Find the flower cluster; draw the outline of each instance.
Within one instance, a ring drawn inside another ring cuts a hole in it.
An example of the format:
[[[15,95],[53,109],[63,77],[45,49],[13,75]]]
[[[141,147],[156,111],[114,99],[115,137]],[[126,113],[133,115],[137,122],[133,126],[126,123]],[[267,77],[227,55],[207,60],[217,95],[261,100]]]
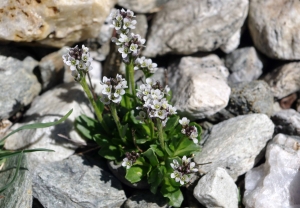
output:
[[[135,65],[134,70],[136,70],[140,69],[146,73],[155,73],[157,69],[157,64],[152,62],[152,60],[151,59],[147,59],[143,56],[144,57],[138,58],[135,60]]]
[[[140,156],[140,154],[135,152],[135,151],[130,152],[132,153],[128,152],[125,153],[126,157],[123,159],[122,166],[127,168],[128,170],[131,167]]]
[[[66,65],[70,66],[71,72],[72,70],[72,75],[76,81],[80,81],[81,78],[80,73],[81,72],[85,73],[92,69],[91,63],[92,59],[90,56],[89,51],[89,49],[83,45],[81,49],[76,45],[74,48],[70,48],[68,54],[66,54],[62,56],[63,60]]]
[[[176,108],[169,104],[166,98],[170,89],[167,85],[164,89],[160,85],[157,81],[154,85],[151,78],[147,78],[146,80],[146,84],[142,84],[137,91],[137,96],[143,103],[143,107],[138,107],[138,109],[144,109],[147,113],[147,115],[151,118],[158,118],[162,120],[163,127],[166,123],[168,119],[168,116],[171,115],[177,114],[176,109]],[[140,115],[141,117],[141,112]]]
[[[194,172],[197,172],[198,170],[197,168],[193,168],[195,167],[195,163],[193,162],[191,162],[191,158],[187,158],[186,156],[183,156],[182,161],[182,165],[179,164],[177,160],[174,159],[172,164],[171,162],[170,165],[173,169],[174,171],[175,172],[171,173],[171,178],[174,178],[176,182],[180,182],[181,185],[185,185],[184,184],[189,182],[190,178],[190,174]]]
[[[105,76],[104,75],[103,80],[104,81],[100,82],[103,87],[102,94],[103,94],[100,100],[105,104],[110,104],[110,100],[111,101],[115,103],[120,103],[122,99],[122,95],[126,94],[125,93],[125,88],[128,88],[127,83],[127,82],[123,77],[122,79],[122,75],[117,74],[116,78],[108,78]]]
[[[192,141],[193,139],[193,142],[197,144],[198,142],[198,132],[196,127],[194,126],[189,126],[189,124],[190,120],[185,117],[184,117],[178,122],[182,125],[182,129],[181,132],[191,139]]]

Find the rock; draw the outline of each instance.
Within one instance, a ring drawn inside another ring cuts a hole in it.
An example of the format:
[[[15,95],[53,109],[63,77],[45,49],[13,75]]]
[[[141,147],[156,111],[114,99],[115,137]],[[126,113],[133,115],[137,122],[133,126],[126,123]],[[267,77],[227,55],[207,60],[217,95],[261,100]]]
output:
[[[168,75],[169,85],[172,91],[173,97],[172,101],[179,112],[193,119],[201,119],[207,116],[213,115],[215,113],[226,107],[230,94],[230,88],[226,82],[229,72],[222,64],[221,60],[215,55],[210,55],[202,58],[190,57],[185,57],[181,59],[179,64],[175,69],[171,69]]]
[[[232,52],[233,51],[238,48],[239,44],[240,44],[241,30],[240,28],[239,30],[237,30],[235,34],[234,34],[228,39],[227,43],[224,44],[220,46],[220,48],[223,52],[228,53]]]
[[[232,178],[228,174],[225,169],[221,168],[217,168],[216,170],[208,173],[200,179],[197,185],[194,190],[194,197],[203,205],[208,208],[216,207],[233,208],[238,208],[238,190],[236,185]]]
[[[259,58],[257,53],[254,47],[244,47],[246,48],[241,48],[234,51],[226,56],[225,61],[225,66],[229,69],[231,73],[228,78],[229,83],[250,82],[259,78],[262,73],[263,64]]]
[[[277,208],[286,207],[299,207],[300,205],[299,192],[300,194],[300,188],[299,184],[300,178],[299,170],[300,166],[300,137],[293,137],[281,134],[278,134],[267,147],[266,156],[266,162],[260,166],[253,169],[246,173],[245,182],[245,191],[243,199],[243,204],[248,208],[252,208],[257,207],[262,208],[279,207]]]
[[[297,95],[298,94],[294,93],[290,95],[281,99],[279,103],[281,108],[283,109],[287,109],[291,108],[293,104],[297,99]]]
[[[11,126],[12,124],[12,122],[6,119],[2,120],[0,122],[0,139],[3,138],[6,133]]]
[[[126,199],[126,197],[121,185],[117,179],[113,177],[110,173],[101,168],[98,164],[92,161],[91,159],[74,155],[62,161],[42,164],[37,167],[33,175],[33,196],[39,200],[44,207],[48,207],[65,208],[74,207],[83,208],[106,207],[120,207]]]
[[[23,62],[15,58],[11,57],[2,56],[0,55],[0,90],[1,88],[0,95],[1,99],[0,106],[0,120],[8,118],[14,114],[18,111],[24,106],[28,105],[32,102],[33,98],[37,96],[41,90],[41,86],[36,77],[32,72],[36,65],[37,65],[37,61],[34,61],[32,58],[28,57],[23,60]]]
[[[238,84],[231,88],[230,100],[226,109],[233,114],[238,115],[243,115],[251,113],[258,113],[265,114],[271,116],[273,112],[273,98],[272,93],[270,88],[266,82],[259,80],[261,81],[253,81],[247,84],[242,83]]]
[[[245,173],[254,166],[256,157],[265,146],[267,141],[271,139],[274,131],[274,125],[270,119],[264,114],[250,114],[248,115],[238,116],[222,122],[216,125],[214,125],[208,138],[203,147],[202,151],[194,156],[194,161],[199,164],[206,163],[210,164],[200,165],[199,168],[202,172],[208,172],[213,171],[219,167],[224,168],[235,182],[237,177]]]
[[[178,0],[174,0],[165,4],[162,10],[154,17],[146,47],[143,52],[144,56],[153,57],[157,55],[163,55],[167,53],[182,54],[188,55],[200,51],[212,51],[228,43],[231,39],[240,29],[243,24],[248,12],[248,0],[219,0],[213,1],[191,0],[184,1]]]
[[[135,208],[142,207],[161,208],[161,207],[165,208],[169,208],[168,202],[167,198],[165,198],[159,193],[155,195],[149,191],[139,191],[135,193],[131,197],[127,199],[123,206],[125,208]]]
[[[6,140],[5,147],[6,149],[13,150],[24,148],[32,149],[33,148],[45,148],[55,150],[55,152],[34,152],[28,155],[32,167],[34,167],[39,163],[46,163],[63,160],[73,154],[76,148],[86,144],[86,143],[75,130],[73,123],[76,117],[82,114],[92,117],[94,117],[88,104],[88,101],[83,92],[80,85],[76,83],[69,83],[60,85],[53,89],[46,92],[34,100],[30,109],[26,112],[22,123],[17,123],[11,129],[15,129],[21,126],[29,123],[46,122],[52,122],[60,118],[70,110],[73,109],[72,113],[66,121],[61,124],[47,128],[39,129],[24,130],[16,133],[11,136]]]
[[[169,0],[145,0],[141,1],[131,0],[118,0],[118,5],[139,13],[150,13],[159,10],[159,7],[163,6],[166,2],[171,1]]]
[[[7,208],[23,208],[32,207],[32,180],[31,175],[28,169],[27,161],[25,153],[23,155],[21,161],[20,169],[17,176],[15,180],[5,191],[1,193],[0,203],[0,207]],[[18,163],[19,155],[17,156],[9,157],[5,162],[4,166],[1,170],[0,179],[0,188],[4,188],[2,187],[12,181],[16,170],[16,164]]]
[[[59,1],[49,0],[37,0],[35,1],[4,1],[0,6],[0,19],[2,20],[0,23],[0,40],[4,41],[27,42],[27,43],[34,42],[38,44],[46,45],[56,47],[61,47],[65,45],[71,45],[76,42],[84,40],[90,37],[96,37],[100,30],[101,25],[103,24],[111,9],[117,1],[115,0],[99,0],[77,1],[69,1],[63,0]]]
[[[281,59],[288,60],[300,59],[300,35],[299,31],[294,29],[300,27],[300,19],[298,15],[297,15],[300,8],[300,2],[298,1],[267,0],[263,1],[259,0],[251,0],[249,8],[248,25],[253,42],[257,49],[263,53],[271,58]]]
[[[276,126],[277,133],[281,133],[289,135],[293,135],[300,136],[300,113],[296,111],[293,109],[286,109],[275,113],[271,118],[273,122]]]
[[[265,76],[264,79],[269,85],[270,86],[273,93],[274,97],[280,99],[300,90],[300,62],[293,62],[284,65],[272,71]]]

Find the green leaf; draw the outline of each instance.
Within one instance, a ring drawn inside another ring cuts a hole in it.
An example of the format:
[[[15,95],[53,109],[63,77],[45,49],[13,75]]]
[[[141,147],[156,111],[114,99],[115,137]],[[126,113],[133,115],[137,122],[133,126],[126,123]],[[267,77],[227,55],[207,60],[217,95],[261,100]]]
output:
[[[160,163],[159,162],[157,156],[155,154],[153,149],[151,148],[148,149],[148,150],[143,153],[143,154],[149,161],[151,165],[155,167],[156,166]]]
[[[174,154],[172,150],[170,149],[168,145],[165,145],[165,150],[170,157],[172,157]]]
[[[165,198],[166,196],[169,200],[169,205],[176,207],[181,207],[181,205],[183,201],[183,195],[180,189],[179,188],[177,189],[175,190],[177,191],[171,192],[162,193]]]
[[[183,138],[179,144],[175,149],[173,153],[173,156],[182,156],[186,155],[186,156],[190,155],[195,152],[200,150],[200,147],[197,145],[191,140],[187,138]]]
[[[155,167],[150,173],[148,179],[148,183],[151,184],[151,188],[150,189],[153,194],[156,194],[158,186],[160,185],[163,180],[164,173],[163,169],[165,168],[159,166],[157,167]]]
[[[179,116],[174,115],[172,116],[171,116],[167,122],[165,127],[164,128],[165,131],[167,131],[171,130],[175,128],[179,121]]]
[[[23,150],[16,151],[2,150],[0,152],[0,160],[6,158],[17,155],[23,153],[27,153],[39,151],[42,151],[55,152],[54,150],[39,148],[35,149],[33,149]]]
[[[157,147],[159,146],[155,145],[150,145],[150,146],[155,152],[157,156],[163,158],[164,156],[164,154],[162,150]]]
[[[109,160],[119,160],[121,156],[122,153],[121,152],[117,146],[111,145],[107,145],[109,146],[102,146],[100,150],[99,149],[98,154],[105,158]]]
[[[57,125],[63,122],[69,117],[73,110],[72,108],[67,114],[57,121],[53,122],[43,123],[38,123],[30,124],[22,126],[15,130],[10,133],[0,140],[0,146],[3,142],[4,144],[5,139],[12,135],[13,134],[17,132],[22,130],[29,129],[44,128],[52,126]]]
[[[129,182],[134,183],[139,182],[145,175],[146,177],[147,171],[148,173],[149,166],[143,166],[137,165],[135,166],[135,165],[133,166],[128,169],[127,169],[125,177]]]
[[[92,140],[94,135],[98,133],[99,132],[99,128],[101,128],[101,127],[98,121],[85,115],[80,115],[82,116],[77,117],[75,121],[75,127],[76,129],[84,138]]]
[[[126,124],[121,126],[122,129],[121,132],[122,130],[121,135],[122,133],[121,137],[124,137],[126,134],[127,129],[128,131],[128,123]]]

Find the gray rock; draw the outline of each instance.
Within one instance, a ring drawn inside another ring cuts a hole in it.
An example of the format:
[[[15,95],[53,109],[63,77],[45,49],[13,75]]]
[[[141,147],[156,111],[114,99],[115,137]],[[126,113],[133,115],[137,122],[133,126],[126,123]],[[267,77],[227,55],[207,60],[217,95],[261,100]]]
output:
[[[28,168],[26,156],[24,153],[21,160],[21,166],[15,181],[3,192],[1,194],[0,207],[7,208],[32,208],[32,180],[31,175]],[[11,182],[15,173],[16,168],[16,164],[18,163],[19,156],[8,157],[1,171],[0,178],[0,188],[4,187],[7,183]]]
[[[193,194],[196,199],[207,208],[219,207],[228,208],[238,208],[238,190],[236,185],[232,178],[228,174],[225,169],[218,167],[216,170],[208,173],[200,179],[197,185],[194,190]]]
[[[41,86],[36,77],[32,71],[37,64],[38,63],[28,56],[23,62],[15,58],[3,56],[0,55],[0,90],[1,88],[0,95],[1,99],[0,106],[0,120],[3,119],[8,118],[14,114],[18,111],[24,106],[26,106],[31,103],[34,97],[38,95],[41,90]]]
[[[136,28],[131,31],[135,34],[139,34],[142,38],[146,38],[147,30],[148,30],[148,26],[147,17],[145,15],[141,14],[137,14],[136,17],[137,25],[136,23]]]
[[[300,136],[300,113],[296,111],[293,109],[286,109],[276,112],[271,118],[273,122],[276,126],[276,132],[278,133],[282,133],[288,135],[293,135]]]
[[[174,0],[165,4],[162,10],[158,12],[153,21],[146,47],[143,53],[146,56],[153,57],[171,52],[177,54],[191,54],[200,51],[212,51],[228,43],[231,37],[239,31],[248,13],[248,0],[218,0],[214,1],[192,0],[180,1],[182,0]]]
[[[277,208],[295,208],[300,206],[300,201],[299,197],[300,189],[300,176],[299,172],[300,164],[300,137],[293,137],[281,134],[277,134],[273,139],[272,142],[268,144],[266,154],[266,162],[260,166],[253,169],[246,173],[245,182],[245,191],[243,199],[243,204],[248,208],[268,208],[272,207]]]
[[[238,84],[231,88],[231,92],[230,99],[228,105],[226,109],[233,114],[238,115],[243,115],[253,113],[258,113],[265,114],[271,116],[273,112],[273,96],[270,88],[266,82],[262,81],[253,81],[245,85],[244,83]]]
[[[237,30],[235,34],[232,35],[225,44],[221,45],[220,48],[223,52],[228,53],[232,52],[233,51],[237,48],[240,43],[241,31],[241,29],[240,29],[238,30]]]
[[[141,1],[131,0],[118,0],[118,5],[139,13],[150,13],[159,10],[159,7],[163,6],[166,2],[171,1],[169,0],[145,0]]]
[[[263,64],[259,58],[257,53],[254,47],[244,47],[246,48],[241,48],[236,50],[229,54],[225,57],[225,65],[231,72],[231,73],[228,78],[228,81],[232,83],[246,82],[250,82],[257,79],[262,73]]]
[[[139,207],[146,208],[169,208],[168,202],[167,198],[165,198],[159,193],[155,195],[156,194],[153,194],[149,191],[139,191],[134,194],[129,198],[126,201],[123,206],[125,207],[123,208],[141,208]]]
[[[300,90],[300,62],[291,62],[293,63],[284,64],[283,66],[279,67],[267,74],[264,78],[264,79],[269,85],[270,86],[273,93],[274,97],[280,99]]]
[[[230,92],[230,88],[226,82],[229,72],[222,64],[221,60],[215,55],[211,55],[201,58],[187,57],[182,58],[178,66],[169,72],[168,77],[169,85],[172,91],[173,97],[172,101],[179,112],[193,119],[200,119],[212,115],[217,112],[226,107],[229,100]]]
[[[3,138],[6,133],[12,125],[12,122],[6,119],[2,120],[0,122],[0,138]]]
[[[251,114],[249,115],[239,116],[222,122],[216,125],[214,125],[208,138],[203,147],[202,151],[195,155],[194,161],[199,164],[206,163],[210,164],[200,165],[198,169],[202,172],[209,172],[214,170],[219,167],[224,168],[233,179],[234,181],[239,176],[245,173],[254,166],[256,157],[265,146],[267,141],[271,139],[274,131],[274,125],[270,119],[264,114]]]
[[[41,122],[52,122],[60,118],[73,108],[73,112],[65,122],[61,124],[47,128],[39,129],[24,130],[16,133],[11,136],[6,140],[5,147],[7,149],[13,150],[25,148],[46,148],[54,150],[56,152],[34,152],[28,155],[31,165],[35,166],[39,163],[46,163],[54,161],[58,161],[66,158],[73,154],[76,148],[86,144],[86,143],[75,130],[73,123],[76,117],[82,114],[92,117],[94,117],[88,104],[88,101],[83,92],[80,85],[76,83],[69,83],[60,85],[53,89],[46,92],[34,100],[30,109],[26,112],[22,123],[16,123],[11,129],[15,129],[25,124]]]
[[[116,178],[93,162],[89,159],[74,155],[69,158],[62,161],[43,164],[39,165],[33,175],[33,196],[39,200],[44,207],[67,208],[81,208],[120,207],[126,199],[126,197],[121,185]]]
[[[266,55],[272,58],[288,60],[300,59],[300,40],[299,31],[294,29],[300,27],[300,19],[298,15],[297,15],[300,8],[300,2],[298,1],[267,0],[262,1],[260,0],[251,0],[250,3],[248,21],[248,25],[252,39],[256,48]]]

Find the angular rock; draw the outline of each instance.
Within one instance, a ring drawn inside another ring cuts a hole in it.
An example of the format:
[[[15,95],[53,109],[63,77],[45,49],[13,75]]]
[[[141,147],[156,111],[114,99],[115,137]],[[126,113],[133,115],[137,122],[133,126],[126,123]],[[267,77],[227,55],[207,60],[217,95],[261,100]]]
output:
[[[293,137],[281,134],[277,134],[273,139],[271,143],[267,146],[266,157],[266,162],[260,166],[253,169],[246,173],[245,184],[245,191],[243,199],[243,204],[248,208],[253,208],[260,207],[258,208],[283,207],[300,207],[300,201],[299,195],[300,191],[300,176],[299,172],[300,164],[300,137]]]
[[[300,62],[293,62],[284,65],[272,71],[265,76],[264,79],[269,85],[270,86],[273,93],[274,97],[280,99],[300,90]]]
[[[264,114],[251,114],[249,115],[239,116],[222,122],[212,127],[211,132],[206,142],[205,142],[201,152],[195,155],[194,161],[199,164],[206,163],[210,164],[199,165],[199,169],[203,172],[208,172],[213,171],[219,167],[224,168],[233,179],[234,181],[239,176],[245,173],[254,166],[256,157],[265,146],[267,141],[271,139],[274,131],[274,125],[270,119]]]
[[[248,25],[253,42],[257,49],[263,53],[271,58],[281,59],[288,60],[300,59],[300,34],[298,30],[295,30],[295,28],[299,28],[300,24],[300,17],[297,15],[300,8],[300,2],[298,1],[267,0],[262,1],[260,0],[251,0],[249,8]]]
[[[257,79],[262,73],[263,64],[259,58],[257,53],[254,47],[244,47],[246,48],[241,48],[234,51],[226,56],[225,61],[225,66],[229,69],[231,73],[228,78],[228,81],[232,83],[246,82],[250,82]]]
[[[174,0],[165,4],[162,10],[158,12],[153,21],[145,50],[143,52],[144,56],[153,57],[157,55],[162,55],[167,53],[184,54],[188,55],[200,51],[212,51],[228,43],[232,36],[239,31],[248,13],[248,0],[219,0],[213,1],[191,0],[182,1],[180,0]]]
[[[221,60],[215,55],[210,55],[202,58],[188,57],[182,58],[178,66],[170,71],[168,75],[169,85],[172,91],[173,97],[172,101],[176,107],[178,111],[180,111],[187,116],[194,119],[201,119],[207,116],[213,115],[215,113],[226,107],[230,94],[230,88],[226,82],[229,72],[222,64]]]
[[[253,113],[258,113],[265,114],[271,116],[273,112],[273,96],[270,88],[266,82],[262,81],[253,81],[245,85],[244,83],[234,85],[231,89],[231,93],[230,98],[228,105],[226,109],[233,114],[238,115],[243,115]]]
[[[293,135],[300,136],[300,113],[296,111],[293,109],[286,109],[275,113],[271,118],[273,122],[276,126],[276,129],[277,133],[282,133],[288,135]]]
[[[73,109],[72,113],[66,121],[61,124],[47,128],[39,129],[24,130],[16,133],[11,136],[6,140],[5,147],[7,149],[14,150],[24,148],[32,149],[33,148],[45,148],[55,150],[55,152],[34,152],[28,155],[31,165],[35,166],[39,163],[45,163],[62,160],[73,154],[76,148],[86,144],[86,143],[75,130],[73,123],[76,117],[82,114],[92,117],[94,117],[88,104],[88,101],[83,92],[80,85],[76,83],[69,83],[60,85],[53,89],[46,92],[34,100],[30,109],[26,112],[22,123],[17,123],[11,129],[15,129],[21,126],[29,123],[46,122],[52,122],[64,116],[69,110]]]
[[[200,179],[196,187],[195,187],[193,195],[198,201],[206,207],[209,208],[215,207],[238,208],[238,190],[236,185],[232,178],[228,174],[225,169],[221,168],[217,168],[216,170],[208,173]]]
[[[20,42],[36,42],[39,44],[57,47],[61,47],[67,44],[71,45],[76,42],[92,37],[96,37],[100,30],[101,25],[103,24],[111,9],[117,1],[115,0],[98,0],[76,1],[60,0],[62,1],[46,0],[36,0],[34,1],[5,1],[0,4],[0,40]]]
[[[223,52],[228,53],[232,52],[233,51],[237,48],[240,43],[241,31],[241,29],[240,29],[238,30],[237,30],[235,34],[232,35],[225,44],[221,45],[220,48]]]
[[[171,1],[169,0],[145,0],[141,1],[131,0],[118,0],[118,5],[139,13],[150,13],[159,10],[159,7],[163,6],[166,2]]]
[[[26,154],[23,154],[21,161],[20,169],[17,176],[15,180],[5,191],[1,193],[0,203],[0,207],[7,208],[23,208],[32,207],[32,180],[31,175],[28,169],[27,159],[26,158]],[[12,181],[16,170],[16,164],[18,163],[19,155],[7,158],[4,165],[1,170],[0,179],[0,188],[3,188],[7,184]]]
[[[24,106],[26,106],[32,102],[33,98],[37,96],[41,90],[41,86],[36,77],[33,73],[33,69],[37,66],[38,62],[29,57],[26,58],[22,61],[12,57],[0,56],[0,90],[1,88],[0,95],[1,99],[0,106],[0,120],[3,119],[8,118],[14,114],[18,111]]]
[[[110,174],[88,158],[86,158],[75,155],[62,161],[43,164],[39,165],[33,175],[33,196],[39,200],[44,207],[67,208],[75,207],[80,208],[111,207],[120,207],[126,199],[125,194],[119,181]]]

